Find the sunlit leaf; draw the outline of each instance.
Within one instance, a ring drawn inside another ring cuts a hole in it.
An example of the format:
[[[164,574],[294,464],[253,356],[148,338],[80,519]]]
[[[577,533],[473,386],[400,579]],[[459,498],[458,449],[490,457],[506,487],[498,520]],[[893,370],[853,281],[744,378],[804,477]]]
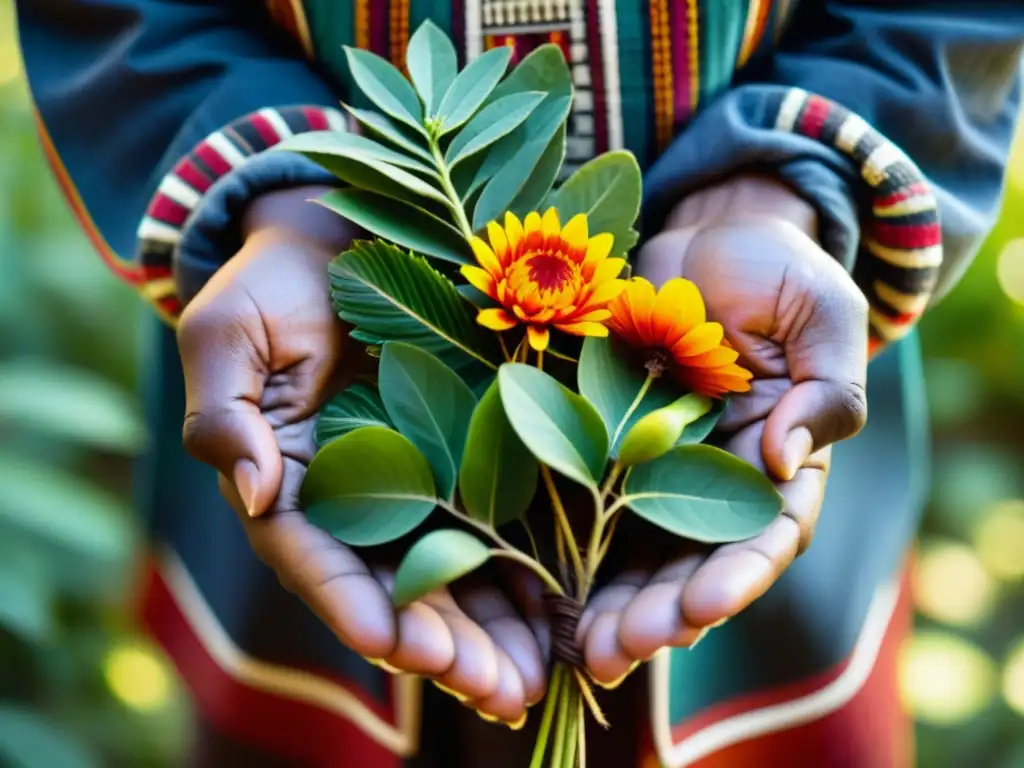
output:
[[[282,151],[295,152],[303,155],[331,170],[330,163],[337,159],[353,159],[365,162],[373,161],[399,167],[429,175],[437,175],[432,166],[409,154],[397,151],[357,133],[318,131],[299,134],[289,137],[274,147],[272,151]]]
[[[496,527],[520,518],[526,511],[534,497],[538,480],[538,462],[520,439],[506,416],[497,382],[490,385],[473,412],[459,476],[459,494],[467,513],[476,519]]]
[[[769,479],[755,467],[717,448],[703,445],[677,447],[654,461],[638,465],[630,469],[623,482],[622,497],[632,511],[652,523],[681,537],[706,543],[723,543],[751,538],[764,530],[782,510],[782,498]]]
[[[457,57],[455,49],[451,41],[438,26],[428,19],[418,28],[409,41],[406,53],[406,65],[413,83],[430,115],[436,114],[442,100],[457,75]]]
[[[455,79],[444,96],[437,112],[443,119],[441,130],[442,134],[447,133],[459,127],[471,118],[491,93],[506,70],[511,56],[511,49],[506,46],[499,46],[484,53],[471,62],[467,66]]]
[[[361,427],[368,426],[392,426],[383,405],[377,388],[357,381],[328,402],[320,412],[315,430],[315,438],[317,445],[321,447],[331,441]]]
[[[409,440],[394,430],[372,425],[355,430],[333,441],[319,451],[310,464],[301,488],[300,501],[310,521],[344,543],[359,546],[378,545],[400,538],[420,525],[430,514],[436,505],[434,480],[427,459]]]
[[[424,454],[432,467],[439,495],[447,499],[453,497],[471,418],[477,400],[466,383],[435,356],[409,344],[391,341],[385,344],[380,359],[378,378],[381,398],[391,422],[406,437]]]
[[[625,465],[633,465],[653,460],[666,453],[679,442],[689,425],[702,418],[710,412],[713,402],[710,398],[694,393],[683,396],[669,405],[649,412],[641,418],[626,431],[619,447],[618,460]],[[695,443],[700,440],[691,440]]]
[[[524,92],[509,95],[490,104],[478,112],[468,124],[453,139],[447,150],[445,160],[450,168],[492,144],[509,133],[523,123],[545,97],[543,92]]]
[[[411,126],[420,132],[424,132],[422,107],[414,89],[398,69],[379,56],[370,52],[345,46],[345,51],[352,77],[356,84],[369,100],[385,113],[398,120]]]
[[[506,363],[499,368],[498,381],[504,410],[514,430],[533,455],[556,471],[581,484],[593,487],[599,482],[604,473],[608,450],[608,436],[599,414],[585,398],[569,390],[548,374],[534,367],[517,363]]]
[[[483,565],[490,557],[490,549],[474,536],[459,530],[441,529],[427,534],[411,547],[396,570],[393,601],[396,606],[404,606],[429,593],[452,582]]]
[[[385,116],[375,111],[357,108],[347,105],[343,105],[356,120],[378,137],[390,142],[396,147],[424,161],[429,165],[433,165],[433,159],[428,150],[422,143],[423,137],[416,135],[410,135],[408,131],[395,123]]]

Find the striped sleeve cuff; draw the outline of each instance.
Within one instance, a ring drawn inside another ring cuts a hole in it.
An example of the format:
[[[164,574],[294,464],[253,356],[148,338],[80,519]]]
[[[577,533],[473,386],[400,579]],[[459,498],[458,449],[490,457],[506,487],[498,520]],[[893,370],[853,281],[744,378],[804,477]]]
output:
[[[196,212],[203,208],[211,196],[258,155],[291,135],[322,130],[346,131],[346,121],[341,111],[318,106],[293,106],[258,110],[209,135],[178,161],[160,183],[138,228],[136,258],[141,277],[140,289],[144,297],[153,304],[161,316],[172,321],[180,314],[184,305],[173,273],[176,254]],[[278,187],[298,182],[293,173],[277,182]],[[272,187],[275,181],[264,179],[263,186]]]
[[[862,194],[859,207],[861,233],[853,275],[869,301],[872,352],[905,336],[924,312],[936,287],[943,258],[942,236],[937,201],[922,173],[904,152],[857,115],[829,100],[793,87],[769,101],[768,118],[776,130],[794,133],[813,140],[840,152],[854,164],[859,174]]]

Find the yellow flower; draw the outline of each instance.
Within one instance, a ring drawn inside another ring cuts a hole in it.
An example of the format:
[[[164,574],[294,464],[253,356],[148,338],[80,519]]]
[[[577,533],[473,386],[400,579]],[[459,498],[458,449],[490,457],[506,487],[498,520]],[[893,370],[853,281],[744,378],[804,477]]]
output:
[[[612,317],[606,322],[611,331],[633,348],[639,351],[648,370],[657,376],[666,373],[693,392],[712,397],[722,397],[730,392],[747,392],[750,388],[751,373],[737,364],[738,354],[724,337],[723,327],[719,323],[707,322],[703,299],[695,284],[682,278],[669,279],[657,293],[652,284],[643,278],[633,278],[622,293],[608,306]]]
[[[608,332],[603,323],[611,316],[606,306],[625,288],[625,281],[617,279],[625,263],[623,259],[609,258],[614,236],[604,233],[589,237],[586,215],[578,214],[562,227],[556,210],[552,208],[542,215],[531,211],[522,223],[513,213],[506,213],[503,227],[493,221],[486,226],[489,244],[477,236],[469,241],[480,266],[464,266],[461,271],[467,281],[499,303],[502,307],[481,310],[476,318],[479,324],[496,331],[507,330],[521,323],[526,326],[530,345],[537,351],[548,347],[551,326],[566,333],[584,336],[607,336]]]

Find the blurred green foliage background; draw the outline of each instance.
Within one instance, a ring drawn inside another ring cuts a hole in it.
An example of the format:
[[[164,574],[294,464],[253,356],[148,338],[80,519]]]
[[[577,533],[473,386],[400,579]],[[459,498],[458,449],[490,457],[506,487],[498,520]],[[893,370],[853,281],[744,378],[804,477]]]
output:
[[[146,437],[134,391],[143,307],[132,291],[109,275],[73,222],[39,150],[15,44],[11,0],[0,0],[0,764],[36,768],[179,766],[188,740],[188,703],[165,660],[133,627],[129,608],[140,538],[130,509],[132,457],[144,450]],[[1024,146],[1014,159],[1002,218],[964,281],[922,326],[935,445],[933,498],[922,534],[912,582],[919,624],[902,655],[901,695],[918,722],[918,765],[924,768],[1021,768],[1024,764],[1024,292]]]

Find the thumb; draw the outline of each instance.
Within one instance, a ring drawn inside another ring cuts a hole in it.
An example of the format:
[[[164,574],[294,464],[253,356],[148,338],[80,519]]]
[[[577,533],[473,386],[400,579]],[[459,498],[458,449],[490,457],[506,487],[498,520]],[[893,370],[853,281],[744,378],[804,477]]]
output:
[[[260,406],[264,390],[266,366],[254,340],[262,335],[262,324],[256,321],[256,328],[233,312],[220,310],[212,303],[203,303],[201,294],[189,307],[180,320],[178,342],[184,373],[186,393],[186,414],[183,427],[183,443],[192,457],[212,466],[223,476],[232,480],[249,516],[258,517],[272,505],[279,492],[283,471],[283,462],[273,429],[263,415]]]

